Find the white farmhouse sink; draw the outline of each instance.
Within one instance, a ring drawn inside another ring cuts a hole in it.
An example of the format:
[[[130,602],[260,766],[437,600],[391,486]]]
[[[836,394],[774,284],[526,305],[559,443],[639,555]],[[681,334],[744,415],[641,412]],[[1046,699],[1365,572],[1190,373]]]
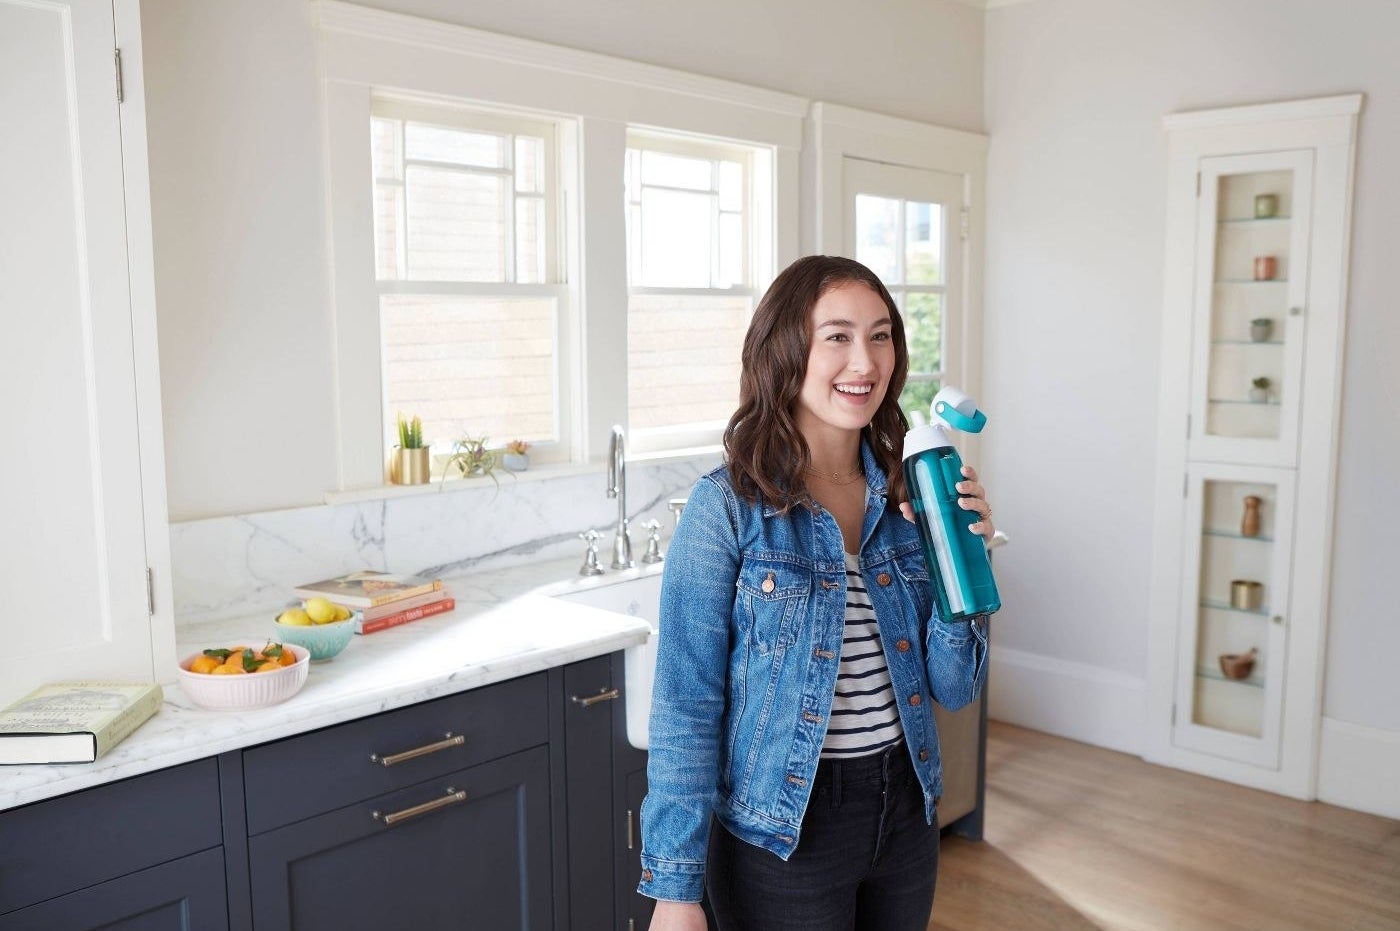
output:
[[[549,593],[561,599],[643,619],[651,625],[652,632],[644,644],[626,649],[624,694],[628,740],[635,748],[647,750],[649,741],[649,720],[655,671],[661,576],[658,566],[635,570],[625,570],[612,575],[579,580],[563,590],[554,589]]]

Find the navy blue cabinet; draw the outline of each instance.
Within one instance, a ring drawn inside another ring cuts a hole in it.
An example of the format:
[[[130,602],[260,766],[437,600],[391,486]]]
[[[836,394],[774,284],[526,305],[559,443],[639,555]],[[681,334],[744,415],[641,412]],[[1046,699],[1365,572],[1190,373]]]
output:
[[[219,929],[228,928],[218,771],[214,759],[195,762],[0,813],[0,930],[109,928],[140,929]]]
[[[0,813],[0,930],[263,931],[365,928],[486,928],[492,931],[639,931],[646,926],[651,902],[631,892],[639,872],[636,806],[644,789],[645,754],[626,746],[622,654],[615,653]]]

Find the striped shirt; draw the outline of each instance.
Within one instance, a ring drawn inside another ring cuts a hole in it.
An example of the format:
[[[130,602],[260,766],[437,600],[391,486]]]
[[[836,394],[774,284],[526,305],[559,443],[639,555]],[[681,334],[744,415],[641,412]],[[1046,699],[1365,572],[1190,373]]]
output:
[[[847,595],[844,632],[837,679],[828,728],[821,753],[821,757],[848,758],[874,753],[900,741],[903,736],[893,689],[874,611],[859,570],[858,557],[846,554]]]

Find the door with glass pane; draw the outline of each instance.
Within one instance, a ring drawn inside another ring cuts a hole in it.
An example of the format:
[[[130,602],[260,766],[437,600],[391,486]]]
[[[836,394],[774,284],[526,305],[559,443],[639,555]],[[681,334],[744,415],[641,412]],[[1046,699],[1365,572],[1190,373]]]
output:
[[[958,371],[958,308],[962,307],[964,282],[962,215],[965,201],[963,176],[874,162],[847,157],[843,162],[846,211],[846,253],[870,268],[887,287],[904,317],[911,369],[900,403],[906,411],[927,410],[934,395],[945,382],[960,383],[963,374]]]
[[[1294,478],[1292,470],[1226,465],[1193,465],[1188,469],[1180,631],[1173,743],[1178,746],[1271,768],[1278,767],[1290,592]]]
[[[1306,313],[1307,277],[1312,195],[1312,151],[1304,150],[1202,159],[1200,167],[1189,459],[1289,466],[1296,465]]]

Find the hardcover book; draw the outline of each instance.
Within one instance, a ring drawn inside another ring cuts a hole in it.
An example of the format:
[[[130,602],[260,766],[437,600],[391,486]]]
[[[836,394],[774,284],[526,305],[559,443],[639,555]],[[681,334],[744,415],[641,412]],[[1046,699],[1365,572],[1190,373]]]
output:
[[[408,575],[399,575],[369,570],[361,570],[338,577],[297,587],[294,592],[300,598],[324,597],[333,602],[356,608],[368,608],[442,589],[442,580]]]
[[[448,597],[441,600],[370,620],[362,619],[356,623],[356,634],[368,634],[404,624],[427,617],[452,611],[455,607],[455,599]]]
[[[37,764],[93,762],[126,737],[158,710],[164,697],[159,683],[85,681],[54,683],[43,686],[0,711],[0,764]]]
[[[396,614],[406,610],[434,603],[450,597],[450,592],[445,588],[391,602],[377,606],[363,609],[360,616],[363,621],[370,621]]]

